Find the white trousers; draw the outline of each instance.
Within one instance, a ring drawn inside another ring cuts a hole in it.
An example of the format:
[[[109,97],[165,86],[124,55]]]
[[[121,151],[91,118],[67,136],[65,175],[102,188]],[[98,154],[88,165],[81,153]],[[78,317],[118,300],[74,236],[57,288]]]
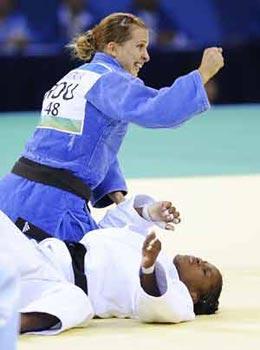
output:
[[[55,316],[61,321],[57,328],[43,332],[47,334],[56,333],[74,326],[84,324],[93,317],[93,310],[88,298],[82,290],[66,280],[64,274],[53,265],[49,258],[35,241],[27,239],[25,235],[0,211],[0,254],[6,251],[16,269],[19,277],[21,275],[21,292],[18,298],[18,310],[23,313],[32,312],[41,312],[50,314]],[[10,348],[1,346],[1,350]]]
[[[18,304],[20,288],[20,281],[19,276],[15,267],[10,257],[5,254],[0,254],[0,343],[1,349],[8,350],[15,350],[17,347],[17,339],[19,323]]]

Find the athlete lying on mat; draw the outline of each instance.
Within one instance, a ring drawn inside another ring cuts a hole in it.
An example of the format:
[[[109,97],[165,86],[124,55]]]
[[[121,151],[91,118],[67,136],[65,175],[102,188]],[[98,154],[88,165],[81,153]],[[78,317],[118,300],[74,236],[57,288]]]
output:
[[[100,224],[104,228],[87,233],[79,243],[67,244],[55,238],[47,238],[37,243],[35,239],[28,239],[25,235],[34,237],[33,228],[25,224],[24,234],[2,213],[0,218],[0,249],[9,253],[17,263],[22,279],[22,289],[20,305],[21,319],[21,332],[40,332],[46,334],[58,333],[66,329],[84,325],[95,316],[103,318],[117,317],[122,318],[135,318],[145,322],[175,323],[193,320],[196,314],[213,314],[218,308],[218,300],[222,285],[222,278],[218,268],[198,258],[178,255],[173,259],[161,253],[161,244],[155,233],[147,233],[154,224],[154,220],[169,221],[176,224],[179,220],[179,213],[165,202],[155,203],[149,196],[138,196],[123,202],[108,212]],[[45,235],[37,232],[37,239],[43,239]]]

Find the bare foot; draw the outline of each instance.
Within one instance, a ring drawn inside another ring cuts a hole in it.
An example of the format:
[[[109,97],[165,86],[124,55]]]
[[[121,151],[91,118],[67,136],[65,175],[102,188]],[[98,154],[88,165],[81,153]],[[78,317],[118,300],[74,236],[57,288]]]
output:
[[[153,232],[148,235],[147,236],[143,244],[142,253],[142,267],[147,268],[148,268],[155,264],[157,257],[161,250],[161,243],[159,239],[156,236],[155,232]]]

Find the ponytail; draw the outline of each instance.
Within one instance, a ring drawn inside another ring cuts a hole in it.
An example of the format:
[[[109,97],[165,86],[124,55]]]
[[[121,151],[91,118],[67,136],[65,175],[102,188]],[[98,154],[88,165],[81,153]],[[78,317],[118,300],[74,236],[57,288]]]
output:
[[[87,32],[81,34],[73,39],[72,44],[71,42],[68,46],[71,50],[72,48],[73,56],[77,58],[78,58],[83,61],[90,61],[94,55],[96,50],[96,46],[93,28],[92,30],[88,30]]]

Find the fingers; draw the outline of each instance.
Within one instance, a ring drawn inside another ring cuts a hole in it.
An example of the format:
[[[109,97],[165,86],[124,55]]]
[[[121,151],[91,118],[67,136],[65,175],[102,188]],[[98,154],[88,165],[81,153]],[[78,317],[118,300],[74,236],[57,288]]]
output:
[[[169,209],[169,213],[173,215],[173,220],[175,220],[176,218],[177,222],[175,223],[179,223],[181,221],[180,217],[180,213],[177,211],[175,207],[172,207]]]
[[[211,47],[204,50],[201,63],[198,69],[201,75],[202,80],[205,85],[214,75],[218,73],[218,72],[224,65],[224,59],[222,54],[224,50],[220,47]]]
[[[209,60],[212,60],[212,63],[218,64],[222,64],[223,67],[224,63],[224,59],[222,53],[223,55],[223,49],[220,47],[210,47],[212,48],[208,48],[203,52],[205,53],[205,57]]]
[[[151,241],[146,248],[147,251],[152,251],[155,247],[155,245],[159,243],[159,240],[156,238],[155,238],[152,240]]]
[[[216,52],[223,53],[223,48],[219,47],[208,47],[210,48],[206,48],[204,51],[204,53],[209,52]]]
[[[175,216],[176,208],[172,206],[172,203],[170,202],[164,201],[163,203],[162,201],[161,210],[162,220],[165,222],[169,222],[173,221],[173,220]]]
[[[151,232],[146,238],[143,244],[142,253],[142,267],[147,268],[148,268],[155,264],[158,256],[161,250],[161,243],[154,232]]]
[[[159,240],[154,232],[151,232],[146,238],[143,245],[143,249],[147,251],[157,250],[161,250],[161,244],[160,240]]]
[[[162,210],[169,209],[172,207],[172,202],[168,201],[163,201],[161,206],[162,208]]]
[[[162,213],[163,219],[165,222],[172,222],[176,224],[180,223],[181,219],[180,218],[180,214],[176,209],[175,207],[171,206],[171,203],[169,202],[167,203],[170,203],[170,208],[167,204],[167,210],[166,208],[162,209]]]
[[[143,248],[145,248],[145,250],[150,243],[156,236],[155,232],[150,232],[152,233],[148,234],[143,244]]]
[[[174,231],[175,229],[174,225],[169,223],[168,222],[165,226],[165,230]]]
[[[220,68],[221,68],[225,65],[224,64],[223,49],[220,47],[217,48],[217,49],[219,64],[220,62],[221,66]]]

